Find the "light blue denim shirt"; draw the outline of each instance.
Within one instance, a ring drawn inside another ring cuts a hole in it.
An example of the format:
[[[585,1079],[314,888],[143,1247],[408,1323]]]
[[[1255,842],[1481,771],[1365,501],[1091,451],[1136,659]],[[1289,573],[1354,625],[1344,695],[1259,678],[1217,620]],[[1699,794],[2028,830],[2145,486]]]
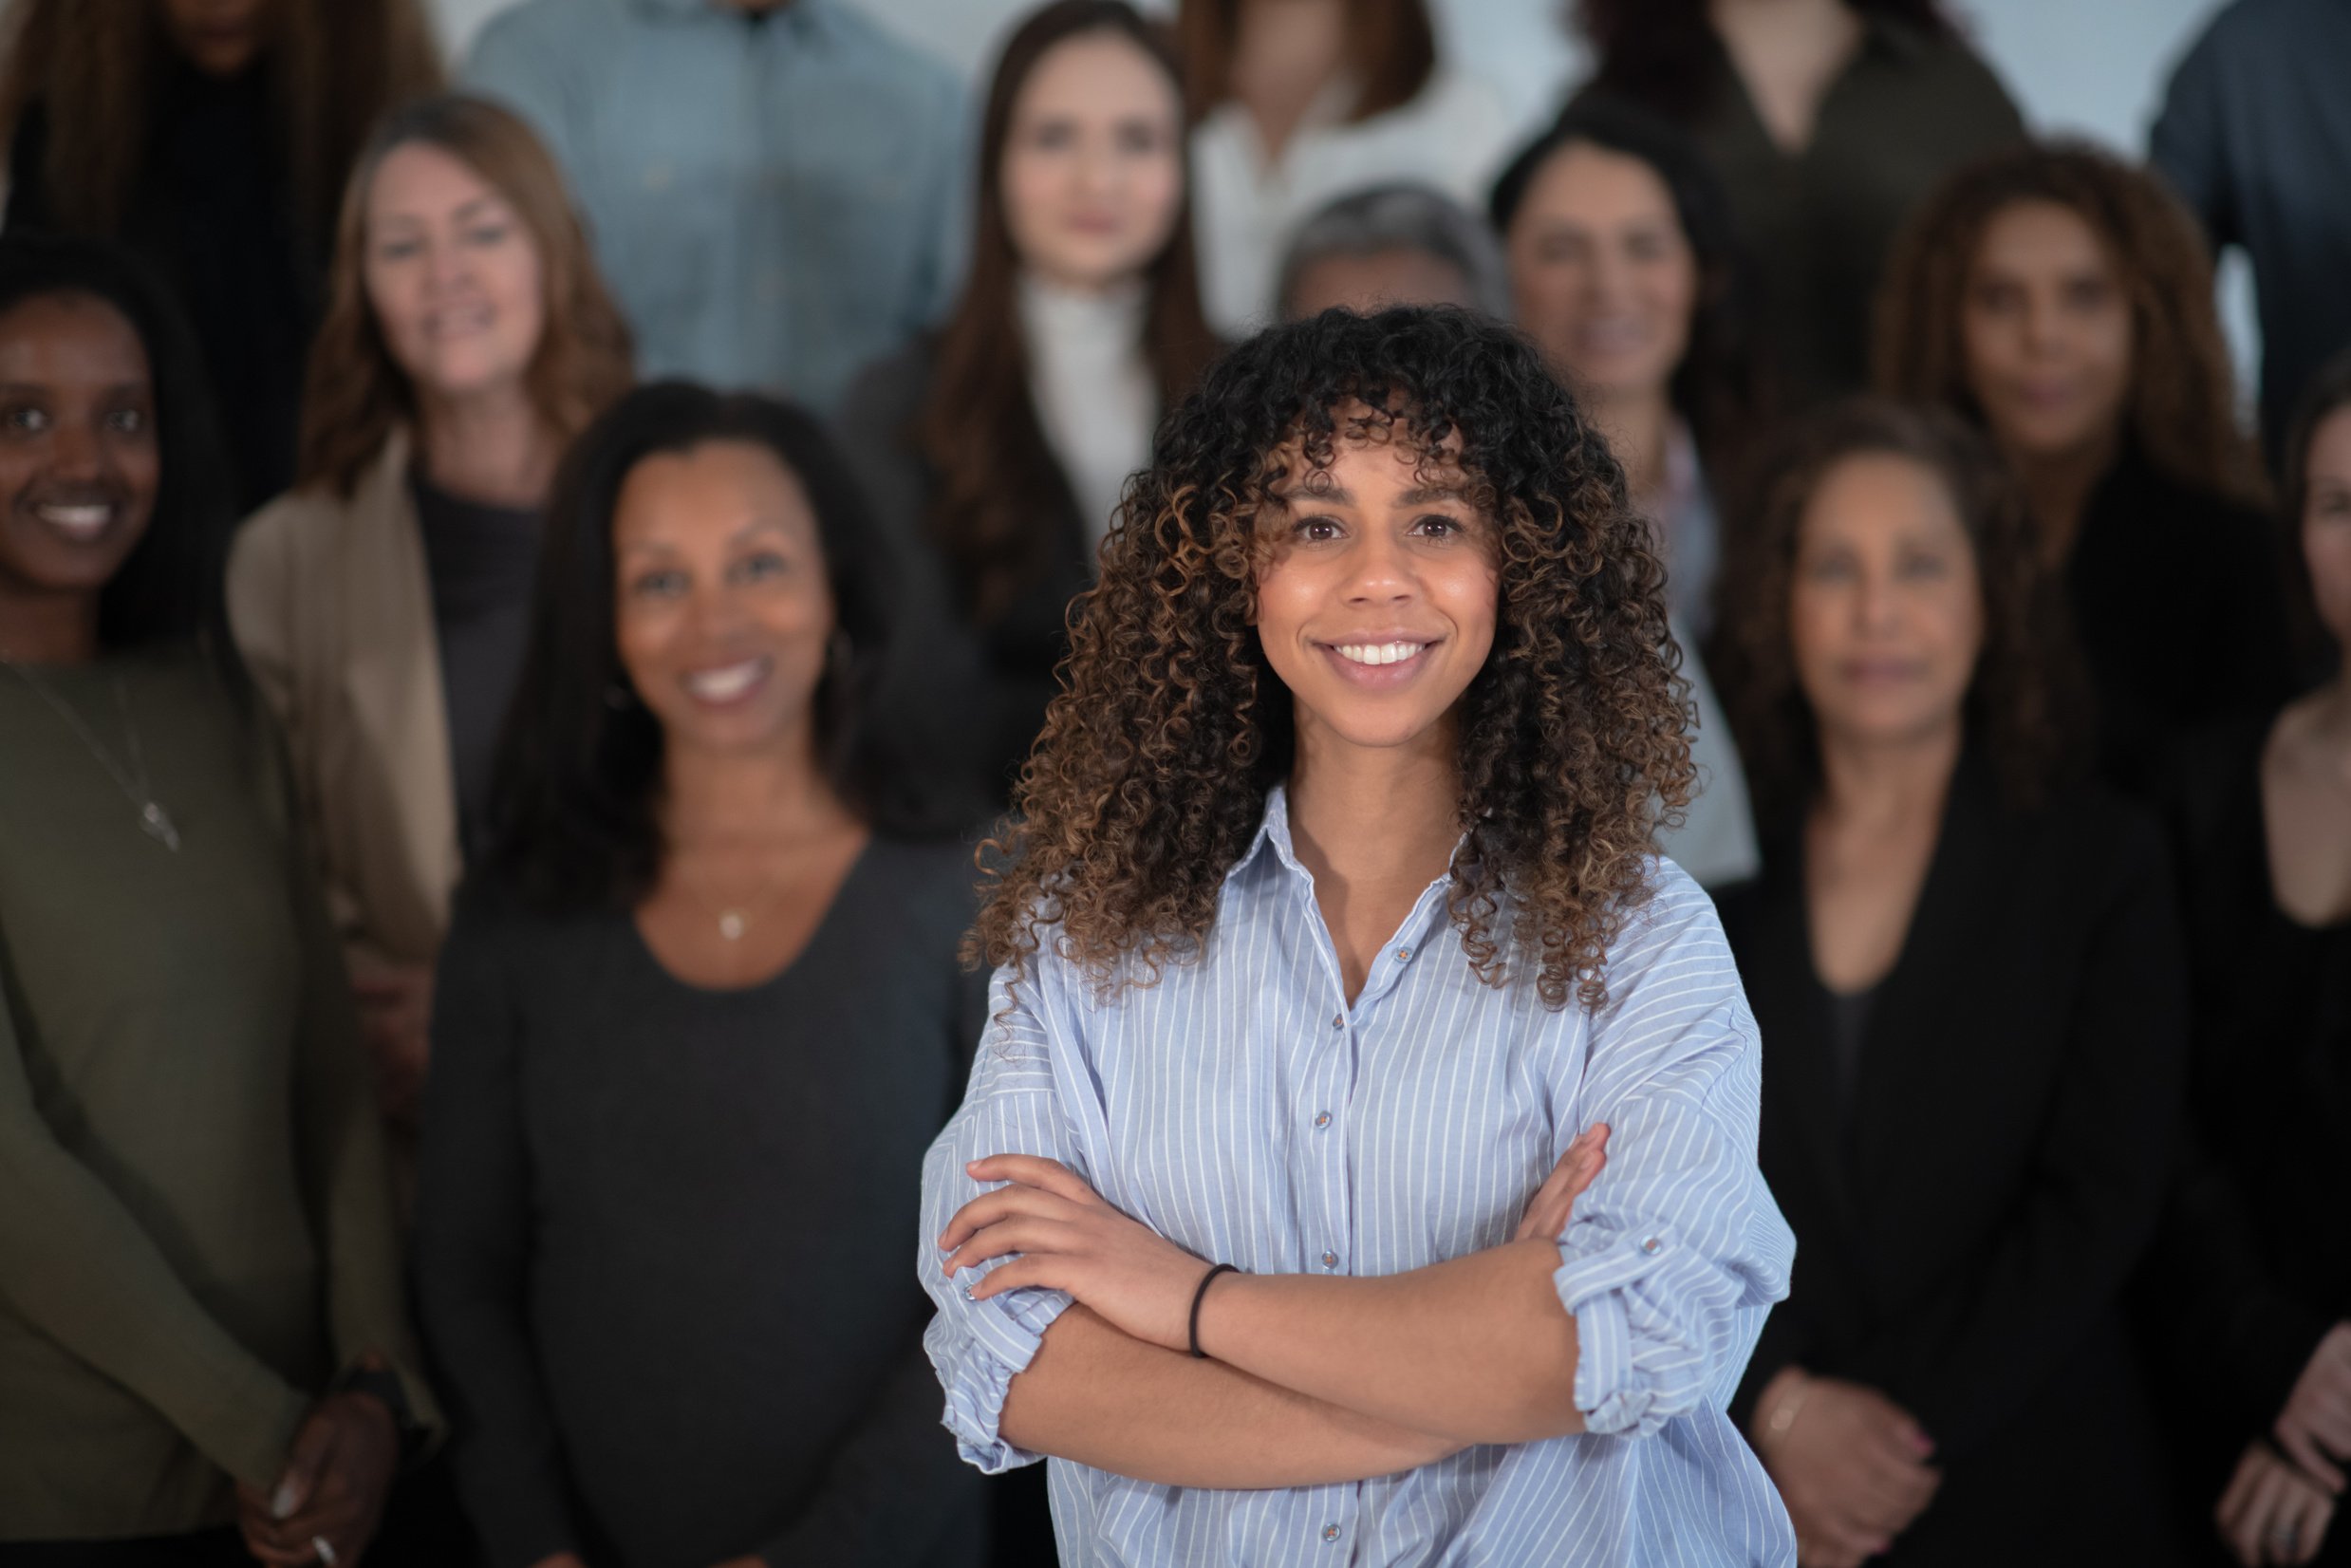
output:
[[[1392,1275],[1507,1242],[1534,1191],[1577,1133],[1597,1120],[1612,1125],[1607,1165],[1561,1237],[1555,1288],[1580,1331],[1575,1397],[1588,1432],[1539,1443],[1480,1447],[1409,1472],[1346,1484],[1246,1492],[1164,1487],[1054,1459],[1050,1486],[1063,1560],[1148,1568],[1223,1564],[1632,1568],[1793,1564],[1794,1534],[1775,1488],[1725,1412],[1772,1302],[1785,1298],[1795,1242],[1757,1167],[1761,1057],[1755,1027],[1710,900],[1670,861],[1654,862],[1653,891],[1610,948],[1605,1009],[1542,1007],[1526,975],[1497,989],[1478,980],[1447,919],[1446,880],[1434,881],[1376,961],[1352,1006],[1277,789],[1255,843],[1228,875],[1200,959],[1168,965],[1155,985],[1103,994],[1047,943],[1015,996],[1000,972],[965,1103],[928,1153],[918,1270],[939,1309],[924,1341],[945,1391],[945,1421],[970,1462],[988,1471],[1035,1461],[999,1433],[1004,1396],[1071,1297],[1038,1288],[975,1302],[964,1293],[981,1270],[946,1280],[933,1239],[980,1188],[965,1162],[1006,1151],[1058,1158],[1125,1212],[1198,1255],[1260,1273]]]
[[[761,19],[725,10],[711,0],[526,0],[485,26],[464,69],[468,87],[514,105],[550,143],[590,226],[598,259],[636,333],[642,372],[779,391],[828,411],[853,372],[934,320],[948,299],[964,203],[966,107],[957,77],[839,0],[795,0]]]

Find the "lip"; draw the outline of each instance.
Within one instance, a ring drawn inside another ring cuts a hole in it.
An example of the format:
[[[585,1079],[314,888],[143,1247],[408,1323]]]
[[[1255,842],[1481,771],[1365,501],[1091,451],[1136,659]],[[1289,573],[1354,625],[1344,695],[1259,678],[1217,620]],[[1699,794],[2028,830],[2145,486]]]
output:
[[[1857,685],[1886,685],[1906,683],[1920,679],[1924,666],[1916,660],[1882,659],[1845,660],[1838,668],[1847,683]]]
[[[705,664],[681,673],[677,684],[688,700],[706,711],[724,712],[740,708],[755,700],[774,677],[774,660],[764,654],[719,663]]]
[[[1431,654],[1446,640],[1429,634],[1391,630],[1350,635],[1338,641],[1316,640],[1313,644],[1341,679],[1362,690],[1389,691],[1409,684],[1431,663]],[[1360,664],[1340,653],[1341,646],[1376,646],[1403,643],[1421,644],[1419,651],[1402,660],[1383,664]]]
[[[1092,237],[1112,237],[1122,233],[1126,226],[1122,219],[1108,215],[1089,214],[1075,214],[1067,217],[1064,226],[1069,232]]]

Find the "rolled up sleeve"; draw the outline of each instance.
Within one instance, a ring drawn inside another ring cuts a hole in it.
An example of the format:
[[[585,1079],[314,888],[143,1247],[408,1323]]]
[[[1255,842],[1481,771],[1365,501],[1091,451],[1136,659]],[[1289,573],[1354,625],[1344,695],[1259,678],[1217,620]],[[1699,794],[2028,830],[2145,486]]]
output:
[[[1012,1378],[1029,1367],[1046,1331],[1073,1299],[1066,1292],[1022,1288],[987,1300],[973,1301],[967,1293],[986,1273],[1009,1260],[995,1260],[948,1279],[937,1241],[960,1207],[1000,1184],[980,1184],[965,1172],[966,1164],[991,1155],[1017,1153],[1053,1158],[1091,1181],[1057,1095],[1047,1035],[1036,1012],[1011,990],[1001,972],[990,986],[990,1019],[978,1051],[964,1103],[931,1146],[924,1166],[924,1230],[918,1241],[917,1275],[939,1310],[924,1335],[924,1347],[945,1392],[944,1421],[966,1462],[990,1474],[1036,1462],[1040,1456],[1007,1444],[1000,1435],[1000,1416]],[[1038,984],[1033,976],[1018,990],[1024,997]]]
[[[1726,1405],[1772,1303],[1786,1297],[1795,1240],[1761,1175],[1757,1153],[1761,1073],[1758,1035],[1710,902],[1682,873],[1666,867],[1656,894],[1616,944],[1611,961],[1609,1006],[1593,1019],[1581,1119],[1611,1126],[1607,1168],[1581,1200],[1562,1241],[1554,1286],[1579,1331],[1575,1401],[1593,1433],[1640,1436],[1707,1404]]]

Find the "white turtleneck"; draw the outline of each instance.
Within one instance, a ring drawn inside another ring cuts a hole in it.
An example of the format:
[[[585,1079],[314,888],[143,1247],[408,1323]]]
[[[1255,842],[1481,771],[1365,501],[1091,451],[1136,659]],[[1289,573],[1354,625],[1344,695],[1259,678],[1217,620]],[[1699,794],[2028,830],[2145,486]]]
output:
[[[1125,480],[1148,463],[1151,434],[1160,410],[1157,380],[1144,351],[1143,333],[1148,296],[1141,278],[1099,292],[1069,289],[1024,273],[1017,297],[1029,364],[1033,401],[1050,448],[1067,477],[1093,544],[1107,533]]]

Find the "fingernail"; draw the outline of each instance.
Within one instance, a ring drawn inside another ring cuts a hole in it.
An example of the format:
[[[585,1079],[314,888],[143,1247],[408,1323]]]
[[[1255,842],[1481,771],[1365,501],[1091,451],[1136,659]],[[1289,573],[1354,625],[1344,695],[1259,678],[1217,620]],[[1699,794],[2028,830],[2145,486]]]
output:
[[[273,1519],[282,1521],[289,1516],[293,1510],[295,1502],[294,1489],[289,1480],[281,1483],[272,1494],[271,1502],[271,1510]]]

